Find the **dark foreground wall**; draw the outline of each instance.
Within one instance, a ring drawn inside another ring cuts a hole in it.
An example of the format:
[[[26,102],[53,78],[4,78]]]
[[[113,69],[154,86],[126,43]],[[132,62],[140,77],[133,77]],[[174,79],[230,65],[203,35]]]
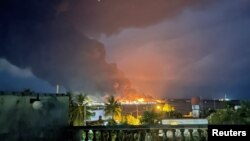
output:
[[[24,141],[33,140],[48,140],[49,137],[53,140],[59,140],[63,134],[64,128],[68,123],[68,116],[69,96],[64,94],[45,94],[23,93],[12,93],[0,92],[0,137],[1,141],[17,141],[26,140]]]

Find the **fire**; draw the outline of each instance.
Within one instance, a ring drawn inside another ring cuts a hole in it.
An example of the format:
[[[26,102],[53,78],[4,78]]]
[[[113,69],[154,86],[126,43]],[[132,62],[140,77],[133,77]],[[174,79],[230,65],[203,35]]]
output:
[[[140,98],[139,97],[138,102],[144,102],[144,98]]]
[[[117,95],[116,99],[117,98],[122,104],[135,104],[142,103],[140,104],[147,103],[163,103],[163,101],[158,99],[156,99],[153,97],[149,95],[142,92],[140,92],[134,88],[130,86],[131,85],[125,87],[121,87],[119,83],[114,83],[114,85],[113,86],[116,91]]]
[[[123,104],[136,104],[151,103],[163,103],[163,100],[156,99],[151,96],[143,94],[137,93],[128,93],[121,95],[116,98]]]

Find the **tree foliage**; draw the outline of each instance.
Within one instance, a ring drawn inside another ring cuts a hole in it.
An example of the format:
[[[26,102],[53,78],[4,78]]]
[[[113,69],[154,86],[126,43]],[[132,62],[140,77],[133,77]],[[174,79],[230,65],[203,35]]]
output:
[[[250,102],[248,101],[242,101],[239,109],[235,109],[231,106],[228,106],[228,107],[224,109],[220,109],[213,113],[208,117],[208,120],[210,124],[250,124]]]
[[[144,112],[142,117],[141,120],[142,124],[157,124],[160,119],[159,118],[159,113],[158,113],[153,110],[151,111],[146,111]]]
[[[182,118],[183,116],[183,114],[177,111],[170,111],[165,113],[165,118]]]
[[[170,112],[175,111],[175,108],[169,104],[165,103],[163,106],[163,107],[162,111],[165,112]]]
[[[87,106],[88,103],[90,99],[88,98],[87,94],[86,94],[81,93],[76,95],[70,94],[72,98],[70,102],[70,105],[69,110],[70,108],[69,119],[70,125],[77,126],[83,126],[84,124],[84,120],[87,120],[92,115],[90,107]],[[86,115],[86,116],[84,115],[85,113]],[[85,110],[86,107],[86,112]],[[84,119],[85,118],[87,119]]]
[[[104,108],[105,112],[105,116],[111,116],[111,118],[113,121],[115,116],[119,116],[121,113],[121,104],[117,101],[119,100],[116,100],[114,96],[111,96],[107,98],[107,102],[105,104],[105,110]]]
[[[136,117],[131,114],[126,114],[128,115],[123,116],[121,123],[125,125],[140,125],[141,123],[141,117],[136,118]]]

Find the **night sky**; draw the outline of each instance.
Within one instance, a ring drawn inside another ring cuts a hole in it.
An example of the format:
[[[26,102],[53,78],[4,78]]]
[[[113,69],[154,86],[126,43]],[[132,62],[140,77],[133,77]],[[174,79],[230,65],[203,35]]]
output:
[[[151,95],[157,97],[188,98],[192,96],[200,96],[204,98],[222,98],[226,94],[229,98],[236,99],[250,98],[250,0],[245,0],[142,0],[0,0],[0,91],[19,91],[27,88],[39,92],[55,92],[55,87],[57,83],[68,91],[83,91],[95,95],[117,94],[125,89]]]

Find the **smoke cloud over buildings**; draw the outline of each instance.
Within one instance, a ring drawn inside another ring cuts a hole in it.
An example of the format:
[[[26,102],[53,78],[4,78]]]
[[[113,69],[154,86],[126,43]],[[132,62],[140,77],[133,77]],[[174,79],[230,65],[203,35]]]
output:
[[[29,0],[23,1],[11,0],[1,2],[1,20],[0,27],[1,31],[0,48],[0,57],[21,68],[28,68],[39,78],[49,81],[53,85],[59,84],[63,86],[68,90],[77,91],[86,91],[92,93],[113,93],[118,89],[126,87],[130,87],[130,83],[120,69],[114,64],[107,63],[105,49],[102,43],[89,37],[93,34],[95,35],[103,33],[108,34],[112,34],[126,27],[134,27],[146,26],[161,20],[164,17],[170,17],[180,12],[182,8],[192,3],[192,1],[180,2],[176,2],[170,1],[160,0],[155,4],[148,0],[128,1],[120,1],[112,0],[99,2],[94,0],[78,1],[80,0],[70,1],[45,0],[43,1]],[[114,84],[119,84],[118,87],[114,88]]]
[[[32,73],[35,77],[47,81],[54,86],[58,84],[64,87],[69,91],[83,91],[93,94],[114,94],[128,88],[132,91],[142,91],[159,96],[181,97],[185,96],[198,95],[210,96],[223,95],[228,92],[237,93],[244,93],[249,90],[248,62],[249,58],[247,54],[249,42],[247,38],[249,33],[249,8],[249,1],[245,0],[234,2],[223,0],[219,1],[182,0],[184,1],[170,0],[56,0],[26,0],[22,1],[16,0],[1,0],[0,5],[0,59],[4,59],[12,65]],[[220,70],[220,66],[224,66],[229,69]],[[231,59],[236,62],[230,66]],[[0,89],[5,90],[1,85]]]

